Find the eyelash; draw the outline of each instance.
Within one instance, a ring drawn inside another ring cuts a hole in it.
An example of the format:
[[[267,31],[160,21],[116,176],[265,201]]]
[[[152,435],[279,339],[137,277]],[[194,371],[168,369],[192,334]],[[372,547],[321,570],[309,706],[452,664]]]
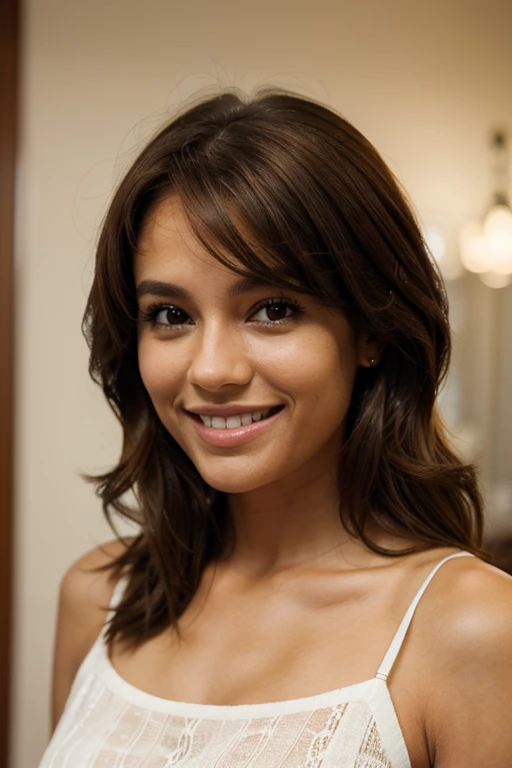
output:
[[[291,316],[278,320],[270,321],[266,322],[262,321],[256,321],[263,325],[272,326],[281,325],[291,321],[295,320],[298,315],[305,311],[305,307],[301,306],[298,302],[292,299],[280,298],[268,299],[261,302],[254,308],[251,316],[268,306],[285,306],[291,308],[295,312]],[[156,318],[163,310],[177,309],[181,312],[180,308],[170,304],[155,303],[148,306],[146,310],[140,313],[143,321],[150,323],[152,328],[173,329],[180,329],[184,327],[185,323],[168,324],[157,322]]]

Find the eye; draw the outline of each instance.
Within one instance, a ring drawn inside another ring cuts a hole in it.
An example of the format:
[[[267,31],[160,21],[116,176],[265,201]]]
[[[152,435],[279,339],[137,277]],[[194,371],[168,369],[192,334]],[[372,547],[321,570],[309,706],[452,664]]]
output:
[[[266,300],[258,305],[255,312],[250,316],[254,318],[261,313],[266,313],[268,319],[259,319],[256,321],[269,325],[274,325],[281,324],[293,319],[305,309],[295,301],[290,299],[278,298]]]
[[[180,327],[185,324],[186,318],[190,319],[187,313],[182,310],[177,306],[164,304],[151,304],[145,311],[141,312],[141,318],[145,321],[150,323],[152,327]]]
[[[251,319],[256,318],[256,323],[263,325],[272,326],[280,325],[292,320],[306,309],[294,300],[280,297],[279,298],[269,299],[259,303],[251,315]],[[179,329],[188,324],[191,319],[187,313],[175,305],[158,303],[149,305],[141,314],[142,320],[149,323],[151,327],[170,330]],[[267,314],[267,320],[263,317],[258,318],[255,316]]]

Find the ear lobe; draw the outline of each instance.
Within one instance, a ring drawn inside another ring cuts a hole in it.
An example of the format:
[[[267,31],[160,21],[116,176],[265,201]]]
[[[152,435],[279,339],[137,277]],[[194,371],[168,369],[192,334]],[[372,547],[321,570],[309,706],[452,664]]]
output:
[[[379,363],[385,346],[374,337],[376,336],[365,336],[361,338],[359,349],[359,367],[374,367]]]
[[[377,366],[380,361],[378,358],[372,357],[370,357],[360,362],[360,367],[366,367],[368,368]]]

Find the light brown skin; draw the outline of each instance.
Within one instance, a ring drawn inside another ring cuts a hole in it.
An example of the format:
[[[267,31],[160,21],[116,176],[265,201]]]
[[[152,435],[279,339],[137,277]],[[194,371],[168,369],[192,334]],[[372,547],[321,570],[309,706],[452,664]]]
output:
[[[166,631],[129,654],[117,643],[111,654],[111,662],[119,674],[131,684],[155,696],[180,701],[219,705],[266,702],[300,698],[351,685],[373,677],[415,592],[433,566],[454,549],[436,549],[391,561],[369,553],[364,567],[333,567],[331,562],[295,568],[272,577],[253,581],[222,567],[212,583],[212,571],[207,571],[200,589],[179,623],[185,636],[181,648],[174,634]],[[512,706],[512,578],[474,558],[460,558],[444,564],[424,593],[388,683],[413,768],[460,768],[509,768],[512,745],[509,723]],[[117,541],[107,544],[108,555],[95,548],[70,567],[62,582],[54,662],[52,721],[54,729],[61,715],[76,671],[101,629],[106,613],[98,607],[109,603],[113,588],[106,574],[92,574],[85,569],[105,562],[123,549]]]
[[[228,290],[240,278],[204,253],[191,236],[179,207],[166,200],[146,222],[134,264],[136,285],[147,279],[179,284],[193,295],[191,300],[167,300],[187,316],[181,329],[155,328],[140,321],[138,351],[141,376],[161,420],[211,486],[226,492],[237,535],[235,552],[214,571],[208,568],[193,601],[179,622],[185,638],[181,645],[170,629],[128,654],[117,643],[110,654],[114,667],[129,683],[153,695],[179,701],[227,705],[298,699],[372,679],[413,596],[433,566],[454,549],[438,549],[394,559],[377,555],[349,535],[340,524],[337,480],[340,443],[356,370],[381,352],[374,340],[355,333],[341,313],[329,311],[313,297],[295,296],[306,309],[297,319],[275,327],[256,304],[281,293],[259,288],[232,299]],[[508,768],[512,762],[512,730],[508,725],[512,708],[512,579],[475,558],[459,558],[444,565],[426,591],[389,680],[390,691],[414,768]],[[113,587],[105,574],[88,574],[84,569],[113,557],[122,545],[113,541],[105,555],[94,549],[69,569],[62,583],[54,668],[53,723],[57,724],[78,666],[98,635],[106,615],[98,606],[108,604]],[[199,404],[286,404],[276,423],[246,445],[228,449],[206,445],[196,434],[182,408]],[[375,529],[368,532],[383,546],[401,548],[412,542],[391,540]],[[140,309],[164,299],[146,295],[140,299]]]

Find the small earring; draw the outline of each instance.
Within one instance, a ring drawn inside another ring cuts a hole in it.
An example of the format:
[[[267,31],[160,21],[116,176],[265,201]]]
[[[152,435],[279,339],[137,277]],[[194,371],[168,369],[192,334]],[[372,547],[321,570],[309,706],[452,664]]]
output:
[[[368,359],[368,363],[371,367],[372,366],[376,363],[376,359],[373,357],[372,357]]]

